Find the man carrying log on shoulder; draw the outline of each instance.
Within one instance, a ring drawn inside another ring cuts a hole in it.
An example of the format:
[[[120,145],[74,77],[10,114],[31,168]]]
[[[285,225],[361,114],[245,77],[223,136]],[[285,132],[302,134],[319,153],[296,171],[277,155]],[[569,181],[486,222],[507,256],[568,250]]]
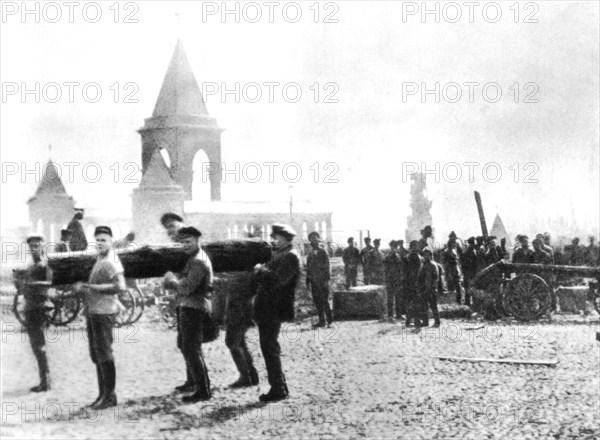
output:
[[[212,289],[213,278],[212,265],[209,258],[199,245],[199,238],[202,234],[199,230],[193,227],[184,227],[178,230],[178,239],[183,245],[183,250],[188,256],[188,260],[182,272],[176,276],[170,272],[165,273],[164,287],[176,291],[178,318],[177,326],[178,330],[178,347],[182,353],[193,380],[194,392],[181,398],[185,402],[192,402],[205,401],[211,399],[210,381],[201,348],[205,326],[210,322],[211,302],[209,296]]]
[[[97,226],[94,233],[98,255],[89,277],[89,283],[76,283],[74,287],[75,291],[83,292],[86,315],[86,323],[90,354],[92,362],[96,365],[99,389],[99,396],[89,407],[98,410],[117,406],[117,397],[115,392],[116,380],[116,372],[112,347],[113,341],[113,329],[116,317],[119,311],[118,293],[126,289],[124,274],[124,269],[117,254],[113,248],[113,237],[111,228],[107,226]]]
[[[257,264],[254,269],[257,286],[257,295],[255,303],[255,319],[258,325],[260,345],[265,361],[270,387],[269,393],[260,395],[259,400],[263,402],[278,401],[288,397],[289,392],[281,364],[280,354],[281,350],[278,340],[282,322],[289,322],[294,320],[294,306],[295,292],[300,274],[300,261],[292,242],[296,233],[289,225],[273,224],[271,233],[273,253],[271,260],[265,264]]]
[[[31,388],[31,392],[43,392],[51,389],[49,367],[45,348],[46,344],[44,330],[47,326],[48,320],[46,313],[48,296],[48,290],[51,284],[52,274],[51,270],[48,266],[43,249],[44,239],[38,235],[30,235],[26,241],[34,262],[28,266],[22,284],[25,301],[25,308],[24,313],[27,331],[32,349],[38,365],[40,384]]]

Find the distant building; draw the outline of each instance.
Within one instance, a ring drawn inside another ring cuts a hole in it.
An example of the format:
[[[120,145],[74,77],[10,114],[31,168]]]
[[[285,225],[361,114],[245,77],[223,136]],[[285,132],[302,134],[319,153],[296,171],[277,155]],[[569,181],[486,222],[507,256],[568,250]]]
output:
[[[512,242],[511,238],[507,232],[501,219],[498,213],[497,213],[492,226],[491,230],[489,234],[491,236],[496,236],[498,245],[502,238],[506,238],[506,245],[507,249],[512,249]]]
[[[52,242],[57,242],[60,238],[60,230],[65,227],[71,219],[73,215],[74,202],[73,197],[69,196],[60,178],[60,174],[51,159],[44,168],[41,181],[34,196],[30,198],[27,202],[29,209],[30,231],[39,233],[44,236],[47,241]]]
[[[410,198],[410,203],[411,213],[407,218],[407,226],[405,236],[405,243],[407,244],[412,240],[419,240],[421,237],[420,231],[427,225],[432,225],[432,217],[430,212],[432,204],[427,195],[426,179],[426,175],[421,173],[411,175]]]
[[[139,187],[134,190],[132,198],[133,229],[136,233],[136,239],[145,242],[165,242],[165,234],[159,222],[160,216],[169,211],[184,215],[186,223],[198,227],[207,241],[252,236],[268,238],[271,224],[279,222],[291,223],[301,238],[306,237],[306,231],[319,230],[323,239],[329,239],[332,228],[332,212],[314,210],[309,203],[294,203],[292,213],[291,206],[284,203],[240,202],[221,202],[221,133],[223,129],[218,126],[216,119],[210,116],[180,40],[178,40],[160,91],[152,116],[146,119],[144,125],[139,131],[142,143],[142,177]],[[193,199],[194,159],[200,150],[206,154],[211,167],[209,175],[210,193],[210,202],[198,203]],[[168,158],[168,165],[163,157],[164,153]]]

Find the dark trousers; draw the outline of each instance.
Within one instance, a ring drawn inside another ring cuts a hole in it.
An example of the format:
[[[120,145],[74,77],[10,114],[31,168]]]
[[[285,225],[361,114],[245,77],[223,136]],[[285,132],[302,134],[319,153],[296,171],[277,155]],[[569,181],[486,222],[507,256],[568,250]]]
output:
[[[34,310],[25,311],[26,328],[32,350],[37,362],[40,380],[43,384],[47,384],[49,381],[49,367],[46,352],[46,344],[44,330],[47,324],[47,318],[44,311],[36,309]]]
[[[268,381],[271,387],[278,390],[287,389],[285,378],[282,368],[280,356],[281,350],[278,340],[279,333],[281,328],[281,322],[277,320],[271,320],[267,321],[258,321],[259,338],[261,349],[265,362],[268,377]]]
[[[435,324],[440,324],[440,318],[438,309],[437,304],[437,296],[434,289],[430,291],[423,293],[423,298],[422,300],[424,305],[423,310],[422,319],[422,323],[427,326],[429,322],[428,311],[429,307],[432,311],[433,315]]]
[[[357,281],[358,267],[356,266],[346,266],[345,269],[345,275],[346,281],[345,285],[347,290],[351,287],[357,286]]]
[[[325,323],[325,318],[327,321],[327,323],[331,323],[333,319],[332,314],[331,308],[329,302],[329,285],[328,281],[315,282],[311,281],[310,285],[314,303],[316,308],[319,321],[319,323]]]
[[[232,358],[241,377],[248,379],[257,378],[258,376],[256,369],[254,366],[252,356],[247,346],[246,335],[249,326],[243,323],[237,324],[227,324],[226,331],[225,342],[231,353]]]
[[[394,316],[394,310],[397,318],[398,318],[402,315],[406,314],[406,307],[403,295],[401,283],[397,283],[391,282],[386,285],[387,299],[388,311],[388,315],[390,318]]]
[[[112,346],[113,342],[113,330],[116,314],[91,314],[87,316],[87,325],[86,323],[90,355],[92,362],[96,364],[100,364],[109,361],[114,361]]]
[[[456,295],[456,300],[459,305],[462,301],[462,291],[460,279],[460,274],[457,266],[452,265],[447,267],[446,276],[449,290],[454,290]]]
[[[181,352],[186,363],[186,367],[191,374],[194,384],[196,392],[199,392],[207,396],[211,396],[208,371],[205,364],[201,347],[203,326],[210,318],[207,312],[199,309],[184,307],[178,308],[178,330],[177,345]]]

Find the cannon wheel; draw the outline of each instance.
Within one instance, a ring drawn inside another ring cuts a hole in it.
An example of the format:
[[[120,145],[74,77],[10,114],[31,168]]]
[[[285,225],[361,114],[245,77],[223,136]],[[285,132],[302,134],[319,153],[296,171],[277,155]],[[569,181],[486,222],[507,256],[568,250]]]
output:
[[[545,281],[537,275],[528,273],[523,273],[511,280],[506,287],[504,295],[503,304],[505,310],[519,320],[526,321],[536,320],[543,316],[551,305],[552,297],[549,287]]]
[[[81,300],[79,296],[67,288],[66,289],[56,288],[56,296],[50,300],[54,304],[54,308],[49,315],[50,323],[56,326],[64,326],[76,319],[81,309]]]
[[[118,298],[123,307],[119,312],[116,317],[115,322],[115,327],[119,328],[124,326],[130,324],[135,311],[135,305],[136,301],[132,293],[128,289],[120,292]]]

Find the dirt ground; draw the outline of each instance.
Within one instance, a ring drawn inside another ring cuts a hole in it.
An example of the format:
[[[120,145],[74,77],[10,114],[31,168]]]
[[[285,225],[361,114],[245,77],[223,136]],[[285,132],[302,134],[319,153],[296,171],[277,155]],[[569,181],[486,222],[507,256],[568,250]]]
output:
[[[249,333],[250,346],[260,373],[261,386],[234,391],[226,388],[237,376],[223,337],[203,348],[215,396],[209,403],[183,404],[172,389],[184,379],[184,363],[175,345],[175,333],[148,313],[135,325],[115,330],[118,407],[98,412],[81,409],[97,395],[95,369],[88,356],[87,342],[81,320],[64,329],[49,328],[47,335],[53,390],[42,394],[30,393],[29,388],[37,383],[37,368],[25,333],[20,332],[12,316],[3,314],[2,333],[2,438],[84,438],[215,439],[262,438],[370,438],[443,439],[600,438],[599,391],[599,344],[595,339],[599,316],[561,316],[548,323],[526,326],[513,323],[484,323],[484,328],[470,329],[477,323],[460,320],[444,320],[441,328],[418,332],[401,324],[375,321],[341,321],[330,329],[311,330],[309,319],[284,326],[281,337],[284,367],[292,394],[288,400],[268,405],[258,402],[258,394],[267,391],[266,374],[254,327]],[[434,359],[436,355],[494,358],[550,359],[560,361],[556,367],[484,363],[461,363]]]

